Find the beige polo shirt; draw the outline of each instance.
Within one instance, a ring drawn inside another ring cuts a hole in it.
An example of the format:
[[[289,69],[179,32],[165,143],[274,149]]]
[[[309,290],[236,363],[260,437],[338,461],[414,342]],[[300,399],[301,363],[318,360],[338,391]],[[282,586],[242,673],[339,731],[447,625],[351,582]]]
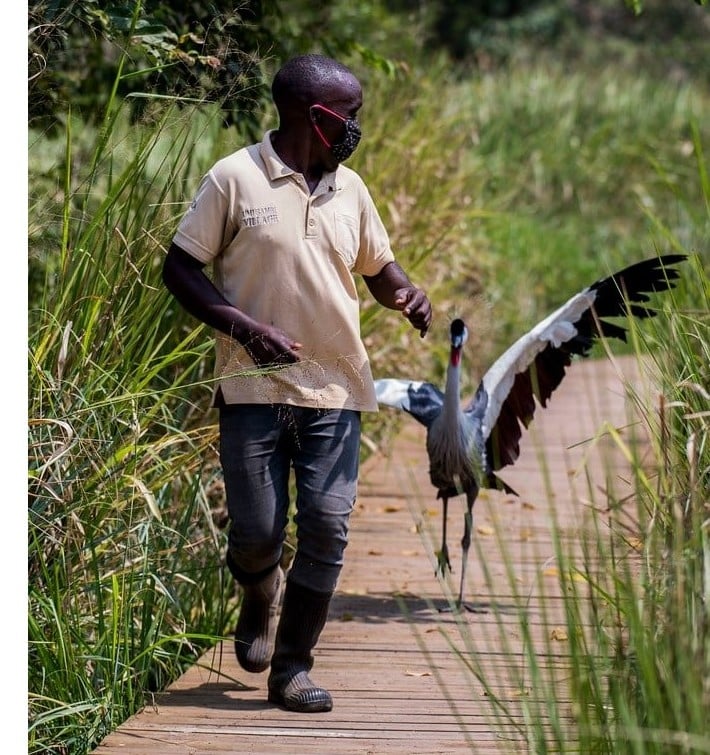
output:
[[[311,195],[303,176],[284,164],[273,149],[268,131],[262,142],[240,150],[218,161],[203,179],[191,206],[183,217],[173,239],[176,244],[202,262],[212,264],[215,284],[229,302],[256,320],[276,326],[302,344],[299,363],[254,374],[255,365],[242,346],[222,333],[216,333],[216,375],[226,403],[279,403],[318,408],[342,408],[377,411],[377,405],[368,358],[360,336],[359,304],[353,274],[375,275],[394,258],[385,229],[366,186],[358,174],[342,165],[334,172],[325,174]]]

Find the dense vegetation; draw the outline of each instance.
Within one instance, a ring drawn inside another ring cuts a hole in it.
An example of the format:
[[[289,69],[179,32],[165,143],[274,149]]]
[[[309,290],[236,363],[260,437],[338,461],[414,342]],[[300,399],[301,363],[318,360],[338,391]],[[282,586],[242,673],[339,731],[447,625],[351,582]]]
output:
[[[99,123],[110,97],[128,98],[132,117],[144,115],[151,97],[168,97],[181,104],[207,101],[220,103],[225,124],[239,123],[241,132],[254,137],[260,111],[268,100],[268,87],[275,63],[316,46],[330,55],[357,56],[392,73],[398,59],[411,62],[427,51],[445,51],[462,71],[493,69],[524,50],[536,56],[546,46],[573,65],[580,52],[579,36],[604,39],[599,51],[605,60],[614,46],[622,56],[625,41],[635,41],[634,56],[648,74],[691,76],[710,83],[710,65],[704,52],[708,30],[702,9],[691,6],[691,0],[596,0],[475,0],[466,2],[403,0],[369,0],[352,7],[343,2],[311,3],[303,1],[249,0],[236,4],[228,0],[164,2],[160,0],[40,0],[29,4],[29,118],[34,128],[55,128],[63,123],[69,108],[80,111],[84,119]],[[415,29],[415,34],[400,34],[400,29]]]
[[[403,370],[441,377],[448,319],[457,313],[472,323],[476,371],[486,365],[508,342],[568,294],[611,269],[659,251],[682,250],[694,255],[690,273],[652,329],[639,334],[634,348],[654,352],[667,409],[661,431],[647,408],[659,468],[651,484],[640,465],[635,527],[644,535],[646,578],[639,583],[619,569],[597,593],[605,611],[617,606],[623,630],[618,636],[601,624],[593,647],[578,646],[579,737],[601,752],[689,752],[710,750],[705,711],[709,708],[710,642],[707,601],[710,440],[709,428],[710,188],[706,155],[710,138],[710,80],[699,42],[708,30],[708,10],[687,0],[647,2],[637,17],[622,2],[432,3],[383,2],[310,4],[248,3],[231,16],[227,4],[213,3],[216,22],[207,26],[190,4],[80,2],[30,4],[29,259],[29,751],[52,753],[84,753],[232,627],[237,606],[222,562],[224,514],[210,395],[212,339],[171,300],[159,282],[162,256],[185,205],[209,163],[274,124],[263,85],[282,57],[304,49],[334,52],[351,64],[365,82],[364,142],[350,163],[366,177],[404,267],[428,289],[436,310],[434,329],[424,344],[363,293],[363,330],[377,374],[396,360]],[[611,658],[612,688],[592,689],[589,665],[596,656]],[[387,443],[391,414],[366,421],[366,445]],[[458,34],[441,35],[441,8],[455,5]],[[560,747],[554,736],[530,730],[539,752]]]

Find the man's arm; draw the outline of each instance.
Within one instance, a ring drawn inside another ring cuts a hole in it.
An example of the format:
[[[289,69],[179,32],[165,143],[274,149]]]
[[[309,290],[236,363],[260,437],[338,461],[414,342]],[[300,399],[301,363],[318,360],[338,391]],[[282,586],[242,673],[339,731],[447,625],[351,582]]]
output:
[[[163,266],[162,277],[166,287],[185,310],[197,319],[231,337],[243,345],[255,363],[261,366],[298,362],[299,358],[297,352],[301,345],[293,340],[280,329],[257,322],[228,302],[204,273],[204,264],[174,243],[170,246]]]
[[[402,311],[411,323],[420,333],[421,337],[425,336],[430,326],[432,318],[432,312],[430,303],[425,293],[420,289],[414,286],[406,274],[396,262],[389,262],[375,276],[363,276],[368,288],[376,300],[382,305],[391,309]]]

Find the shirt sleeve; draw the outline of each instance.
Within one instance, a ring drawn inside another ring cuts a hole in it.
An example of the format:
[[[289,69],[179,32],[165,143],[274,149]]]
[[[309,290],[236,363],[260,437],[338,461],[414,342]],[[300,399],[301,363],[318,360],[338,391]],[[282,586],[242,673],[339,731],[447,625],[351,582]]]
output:
[[[380,272],[385,265],[395,260],[395,256],[391,249],[387,231],[369,192],[362,182],[361,187],[360,236],[360,247],[353,270],[358,273],[365,276],[373,276]]]
[[[220,184],[217,173],[212,169],[204,176],[189,208],[181,220],[173,238],[174,243],[203,263],[210,263],[232,239],[236,230],[232,228],[230,209],[231,204],[229,195]]]

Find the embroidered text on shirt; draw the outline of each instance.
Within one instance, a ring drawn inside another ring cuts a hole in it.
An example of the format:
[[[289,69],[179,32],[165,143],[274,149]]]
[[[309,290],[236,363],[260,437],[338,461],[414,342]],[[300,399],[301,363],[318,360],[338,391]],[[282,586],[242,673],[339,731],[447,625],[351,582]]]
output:
[[[245,208],[242,212],[240,223],[241,227],[250,227],[262,225],[273,224],[279,222],[279,217],[277,209],[275,205],[270,205],[265,207],[249,208]]]

